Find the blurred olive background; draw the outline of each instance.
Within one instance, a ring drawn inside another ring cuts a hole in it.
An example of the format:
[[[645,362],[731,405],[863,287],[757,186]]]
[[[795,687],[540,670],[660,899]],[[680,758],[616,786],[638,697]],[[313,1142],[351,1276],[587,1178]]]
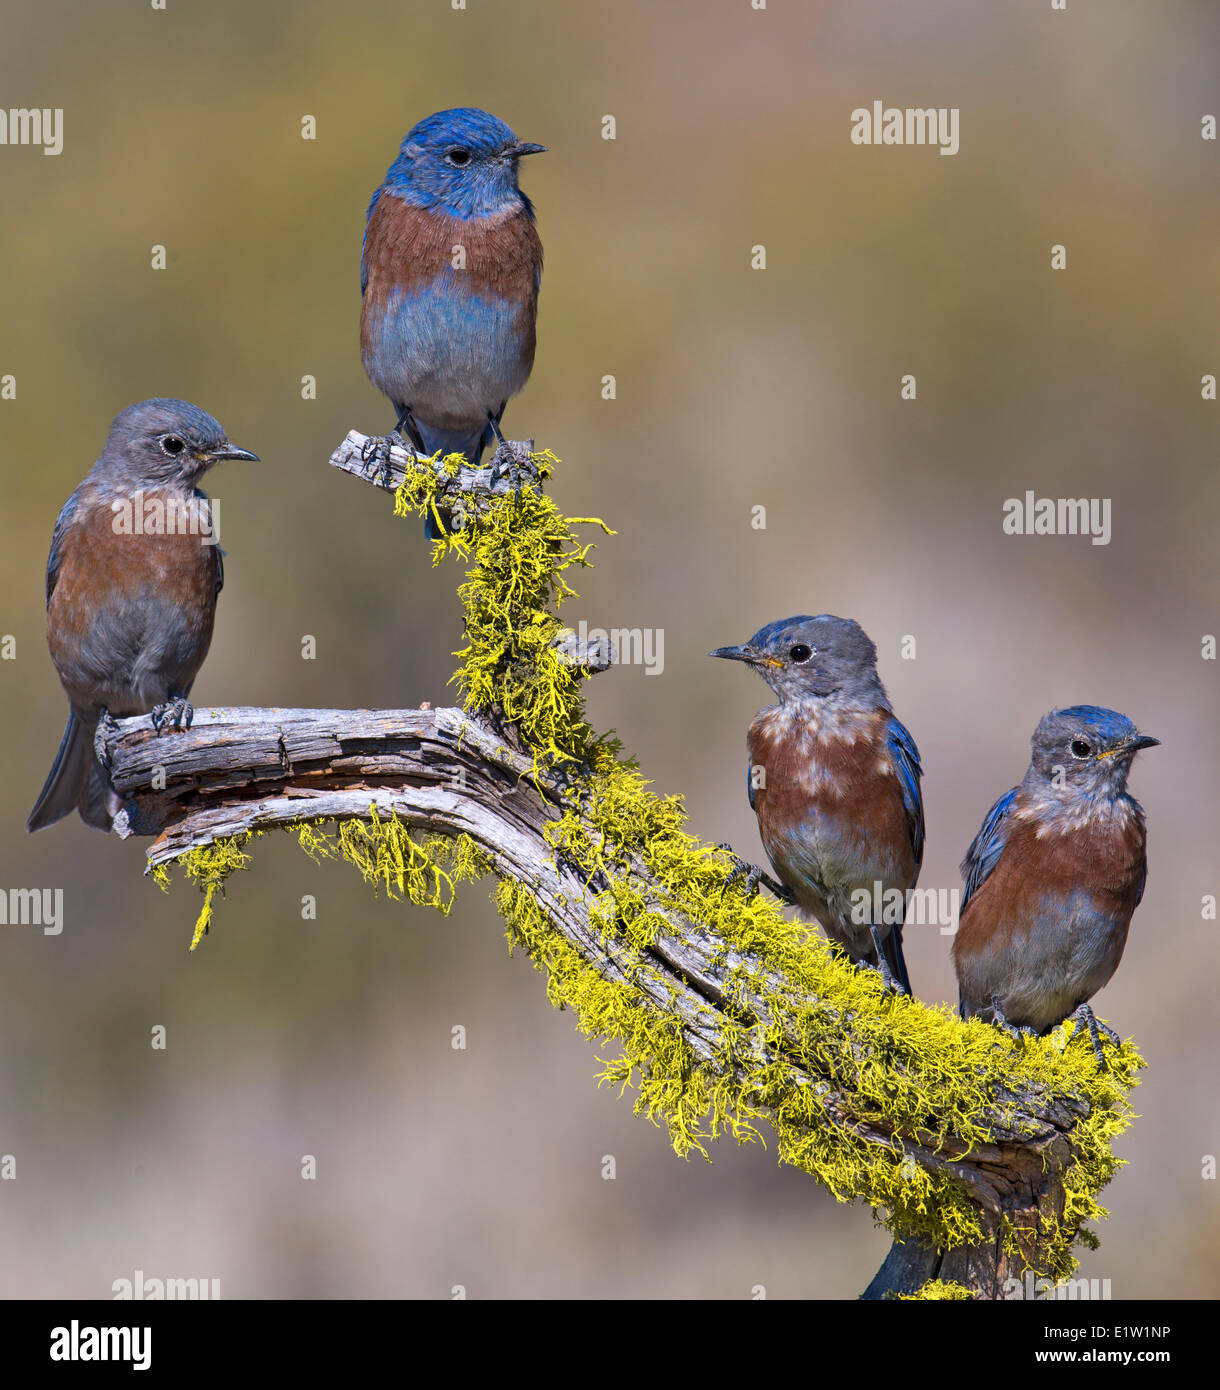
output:
[[[523,958],[510,959],[483,887],[467,890],[450,920],[375,898],[344,866],[315,867],[286,840],[261,841],[194,957],[185,953],[199,899],[187,884],[164,896],[141,874],[144,848],[67,822],[30,839],[22,826],[58,744],[66,706],[42,640],[44,559],[56,511],[96,456],[114,413],[147,395],[181,395],[210,409],[262,462],[213,472],[229,559],[213,649],[194,691],[198,703],[390,707],[451,700],[459,569],[432,570],[417,525],[393,520],[388,499],[327,468],[328,453],[350,427],[381,433],[393,419],[358,362],[358,259],[365,207],[407,128],[433,109],[486,106],[551,152],[522,166],[546,249],[536,371],[504,422],[563,458],[551,489],[563,508],[611,522],[568,620],[665,631],[663,675],[624,666],[589,686],[592,723],[617,730],[661,791],[686,793],[694,831],[761,855],[744,788],[744,730],[765,688],[705,653],[795,611],[854,615],[878,642],[883,679],[924,754],[928,836],[923,884],[958,886],[957,864],[992,800],[1022,775],[1033,724],[1053,704],[1116,706],[1164,741],[1133,773],[1150,821],[1150,878],[1120,972],[1098,1005],[1149,1057],[1098,1253],[1083,1252],[1082,1274],[1110,1279],[1114,1297],[1220,1294],[1218,1187],[1200,1172],[1218,1146],[1215,922],[1201,920],[1201,898],[1216,891],[1217,665],[1200,659],[1203,634],[1217,632],[1217,404],[1200,399],[1200,376],[1220,371],[1217,145],[1200,139],[1200,117],[1220,107],[1220,13],[1201,3],[979,6],[966,0],[716,3],[386,2],[99,4],[7,0],[0,68],[3,105],[64,107],[64,153],[0,147],[0,373],[16,376],[17,399],[1,402],[3,630],[17,649],[1,666],[6,752],[0,885],[64,888],[64,933],[1,927],[0,1153],[15,1154],[17,1181],[0,1183],[0,1294],[105,1296],[121,1276],[219,1278],[227,1296],[577,1296],[855,1296],[886,1253],[888,1237],[758,1145],[683,1162],[626,1099],[593,1084],[598,1057]],[[873,102],[961,108],[961,153],[851,145],[850,110]],[[1002,535],[1002,502],[1025,493],[1113,498],[1113,542]],[[947,938],[933,928],[908,932],[910,971],[923,998],[955,1000]],[[1067,246],[1068,270],[1050,271],[1051,244]],[[917,400],[899,400],[902,374],[917,376]]]

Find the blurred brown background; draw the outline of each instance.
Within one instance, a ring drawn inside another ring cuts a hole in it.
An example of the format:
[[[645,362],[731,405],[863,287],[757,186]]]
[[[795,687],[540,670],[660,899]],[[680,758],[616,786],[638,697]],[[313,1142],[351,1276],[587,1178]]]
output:
[[[1204,2],[981,6],[968,0],[647,4],[382,2],[100,6],[63,0],[8,0],[0,102],[65,108],[64,153],[0,147],[0,374],[15,374],[18,398],[0,402],[2,631],[16,638],[16,659],[0,662],[6,747],[0,886],[64,888],[64,933],[1,927],[0,1152],[16,1155],[17,1181],[0,1183],[0,1295],[106,1295],[121,1276],[220,1278],[223,1296],[554,1296],[855,1296],[886,1252],[887,1237],[757,1145],[680,1162],[662,1134],[593,1080],[597,1058],[524,959],[510,960],[483,888],[468,889],[451,920],[375,899],[347,869],[314,867],[288,841],[262,841],[199,952],[186,956],[198,895],[180,883],[167,898],[141,876],[143,849],[66,822],[31,839],[22,824],[55,752],[66,708],[43,642],[42,572],[53,520],[124,404],[159,393],[198,401],[264,461],[214,472],[229,559],[215,642],[194,694],[205,703],[398,706],[451,700],[458,568],[433,572],[416,525],[393,520],[387,500],[325,466],[349,426],[380,433],[392,419],[358,362],[358,263],[364,209],[407,128],[433,109],[479,104],[552,151],[522,169],[546,248],[536,372],[505,420],[564,459],[551,489],[566,510],[613,523],[569,620],[665,629],[665,673],[621,667],[589,688],[594,726],[616,728],[661,791],[686,792],[694,831],[761,853],[743,789],[744,730],[764,687],[704,654],[795,611],[854,615],[878,641],[883,678],[923,753],[929,830],[924,885],[958,886],[957,864],[992,799],[1022,775],[1034,722],[1051,705],[1083,701],[1118,707],[1165,743],[1139,760],[1132,785],[1149,812],[1151,874],[1122,968],[1098,1006],[1149,1058],[1101,1241],[1080,1272],[1110,1280],[1114,1297],[1220,1294],[1220,1200],[1200,1165],[1218,1146],[1215,922],[1201,921],[1201,896],[1216,892],[1217,667],[1199,649],[1216,627],[1218,404],[1200,400],[1200,375],[1220,372],[1217,145],[1200,139],[1200,117],[1220,107],[1220,13]],[[873,102],[961,108],[961,153],[851,145],[850,110]],[[1002,503],[1025,493],[1113,498],[1113,542],[1001,535]],[[955,999],[946,936],[911,930],[907,957],[921,996]],[[1050,271],[1051,244],[1067,245],[1068,270]],[[153,244],[169,247],[167,271],[148,268]],[[898,399],[905,372],[918,377],[917,401]],[[300,919],[304,893],[318,895],[318,921]]]

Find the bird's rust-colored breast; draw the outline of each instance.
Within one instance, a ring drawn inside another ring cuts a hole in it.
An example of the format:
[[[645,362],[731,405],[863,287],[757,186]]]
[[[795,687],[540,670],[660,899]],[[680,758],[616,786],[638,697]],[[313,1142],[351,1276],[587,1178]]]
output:
[[[367,352],[370,320],[396,295],[410,295],[443,281],[455,291],[483,298],[497,298],[520,306],[531,341],[542,260],[542,246],[531,218],[523,206],[484,218],[461,219],[414,206],[385,191],[377,201],[366,232],[364,262],[367,279],[362,316],[362,349]]]
[[[961,970],[979,955],[1000,953],[1035,931],[1055,929],[1044,904],[1049,900],[1068,901],[1073,895],[1086,894],[1093,913],[1116,923],[1123,937],[1139,898],[1146,867],[1146,830],[1141,816],[1134,812],[1119,820],[1103,815],[1068,832],[1039,833],[1035,818],[1015,814],[1000,859],[963,910],[952,950]]]
[[[886,743],[886,715],[880,711],[859,726],[851,738],[829,729],[820,737],[787,718],[774,718],[765,710],[752,724],[748,739],[751,767],[765,769],[765,782],[755,790],[755,808],[764,844],[787,835],[811,818],[827,818],[849,827],[861,838],[906,855],[913,875],[914,861],[902,792]]]
[[[48,634],[53,647],[83,642],[97,622],[99,614],[142,597],[155,598],[198,616],[199,627],[211,629],[219,578],[220,555],[216,546],[204,543],[204,537],[181,530],[133,533],[115,527],[116,513],[107,497],[86,496],[64,538],[56,583],[48,605]],[[169,490],[144,491],[137,509],[145,525],[154,525],[158,507],[181,506],[183,494]]]

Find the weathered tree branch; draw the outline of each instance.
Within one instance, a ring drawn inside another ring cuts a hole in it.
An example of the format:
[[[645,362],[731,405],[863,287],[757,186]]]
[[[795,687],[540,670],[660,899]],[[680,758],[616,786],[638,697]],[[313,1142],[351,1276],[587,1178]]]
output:
[[[481,468],[462,467],[449,479],[438,460],[434,465],[404,446],[397,436],[366,436],[352,429],[328,460],[332,466],[391,492],[401,486],[409,470],[423,466],[431,467],[454,505],[469,497],[506,495],[514,486],[510,460],[520,482],[538,482],[538,470],[531,458],[534,448],[533,440],[507,441],[497,449],[488,466]]]
[[[147,717],[123,720],[104,739],[114,785],[126,802],[116,827],[122,835],[156,835],[148,860],[154,867],[227,836],[318,819],[367,818],[371,807],[424,831],[469,835],[492,859],[496,872],[528,885],[559,933],[607,978],[622,978],[628,968],[591,920],[597,890],[557,859],[542,832],[556,814],[557,783],[530,777],[532,763],[491,730],[455,709],[389,711],[198,709],[190,731],[158,734]],[[896,1146],[915,1163],[953,1173],[985,1213],[1034,1217],[1042,1201],[1055,1200],[1052,1174],[1067,1158],[1069,1133],[1084,1107],[1063,1096],[1015,1091],[997,1094],[979,1119],[1001,1142],[972,1148],[967,1140],[932,1143],[930,1135],[889,1133],[863,1117],[832,1074],[803,1075],[819,1091],[826,1122],[882,1144]],[[674,915],[658,901],[651,906],[668,924],[650,951],[665,988],[651,988],[650,1008],[677,1015],[691,1048],[708,1063],[716,1060],[714,1017],[726,1010],[728,975],[749,959],[723,950],[700,923]],[[937,1274],[994,1296],[1012,1265],[990,1246],[950,1252]],[[936,1268],[937,1254],[907,1243],[901,1280],[887,1287],[919,1287]],[[749,998],[753,1020],[765,1030],[776,1022],[765,996]]]
[[[365,710],[199,709],[189,731],[158,734],[145,716],[99,731],[99,750],[125,803],[115,826],[121,835],[153,836],[149,865],[165,865],[190,851],[242,833],[315,821],[395,815],[409,828],[469,837],[489,858],[496,874],[526,885],[556,931],[602,978],[629,982],[655,1016],[676,1023],[694,1055],[715,1073],[743,1069],[720,1044],[722,1029],[747,1023],[790,1061],[798,1083],[816,1097],[820,1125],[890,1150],[931,1173],[951,1176],[979,1211],[985,1241],[942,1254],[915,1241],[898,1242],[865,1297],[914,1291],[932,1277],[959,1282],[979,1297],[998,1298],[1007,1279],[1021,1276],[1043,1220],[1055,1224],[1065,1209],[1061,1174],[1072,1157],[1073,1131],[1089,1107],[1082,1096],[1033,1084],[994,1088],[973,1118],[992,1138],[983,1144],[946,1121],[935,1135],[926,1128],[905,1132],[878,1121],[834,1065],[811,1063],[786,1016],[766,994],[767,969],[759,960],[729,947],[703,923],[676,911],[637,856],[628,869],[661,926],[647,949],[648,971],[595,921],[602,884],[556,854],[544,832],[557,816],[563,785],[557,772],[540,769],[489,716],[474,718],[455,709]],[[331,462],[379,486],[395,488],[415,461],[407,451],[351,432]],[[458,490],[489,495],[512,485],[497,460],[489,470],[464,470]],[[591,670],[610,664],[607,652],[571,649],[568,658]],[[1002,1249],[1003,1217],[1028,1237]],[[594,838],[602,832],[581,810],[583,828]],[[852,1020],[840,1015],[830,1019],[849,1036]],[[528,463],[529,446],[517,445],[516,464]],[[744,966],[754,986],[743,993]]]

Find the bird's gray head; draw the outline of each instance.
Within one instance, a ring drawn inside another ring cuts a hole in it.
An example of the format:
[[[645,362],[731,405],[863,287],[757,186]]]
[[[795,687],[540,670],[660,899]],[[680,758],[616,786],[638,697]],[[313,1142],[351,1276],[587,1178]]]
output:
[[[153,398],[127,407],[113,420],[103,453],[94,467],[116,483],[134,488],[193,487],[211,466],[226,459],[257,461],[257,455],[233,445],[216,419],[191,403],[171,398]]]
[[[832,698],[839,704],[889,708],[885,693],[876,668],[877,652],[874,644],[856,621],[827,615],[803,615],[767,624],[742,645],[715,649],[710,656],[747,662],[770,684],[783,705]]]
[[[437,112],[418,123],[406,136],[397,159],[388,171],[383,187],[406,201],[463,219],[488,216],[520,204],[530,209],[529,201],[518,188],[518,161],[522,156],[546,151],[543,145],[519,140],[507,124],[490,113],[473,107]]]
[[[1039,789],[1049,784],[1086,797],[1116,798],[1124,793],[1132,761],[1138,750],[1158,745],[1160,740],[1140,734],[1133,722],[1122,714],[1102,707],[1084,705],[1053,710],[1041,719],[1031,740],[1032,756],[1025,783]]]

